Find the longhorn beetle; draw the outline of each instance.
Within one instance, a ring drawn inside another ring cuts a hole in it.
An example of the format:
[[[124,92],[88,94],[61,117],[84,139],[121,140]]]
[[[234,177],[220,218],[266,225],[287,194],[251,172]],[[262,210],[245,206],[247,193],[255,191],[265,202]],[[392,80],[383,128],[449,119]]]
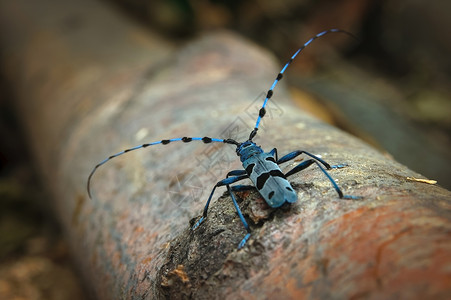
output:
[[[258,191],[270,207],[276,208],[282,206],[285,202],[292,203],[297,202],[297,194],[286,178],[304,169],[315,163],[329,180],[340,198],[351,199],[361,199],[357,196],[344,195],[336,183],[326,170],[343,167],[346,165],[341,165],[331,166],[321,158],[303,150],[296,150],[278,159],[277,149],[275,148],[268,152],[264,152],[262,148],[254,143],[252,140],[256,136],[260,123],[266,112],[265,108],[269,100],[273,95],[273,91],[277,84],[282,78],[285,71],[299,53],[312,42],[316,39],[329,33],[340,32],[355,37],[350,33],[340,29],[330,29],[322,32],[309,39],[305,44],[294,53],[278,74],[271,87],[267,92],[266,97],[259,112],[255,127],[250,134],[248,140],[241,142],[236,141],[232,139],[224,139],[205,137],[185,137],[169,139],[144,144],[124,150],[118,153],[112,155],[99,163],[94,167],[89,176],[87,182],[87,189],[89,197],[91,198],[90,184],[93,175],[99,167],[114,158],[131,151],[159,144],[166,145],[173,142],[181,141],[185,143],[196,141],[201,141],[206,144],[215,142],[236,145],[236,153],[240,158],[244,169],[240,170],[234,170],[227,173],[226,178],[216,183],[212,190],[204,208],[202,217],[198,220],[192,228],[194,231],[206,218],[210,202],[217,187],[226,186],[241,221],[246,229],[247,233],[239,244],[238,249],[242,248],[250,237],[251,231],[236,201],[233,191],[246,190],[254,186],[245,185],[229,186],[234,183],[249,178]],[[284,174],[279,167],[279,165],[295,158],[304,153],[309,159],[300,163],[288,172]]]

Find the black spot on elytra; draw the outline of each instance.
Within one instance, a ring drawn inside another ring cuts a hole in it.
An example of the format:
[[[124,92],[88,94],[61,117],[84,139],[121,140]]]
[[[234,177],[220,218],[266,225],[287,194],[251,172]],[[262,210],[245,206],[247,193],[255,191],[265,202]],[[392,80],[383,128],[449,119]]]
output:
[[[257,177],[257,189],[261,190],[266,182],[269,178],[270,176],[269,172],[265,172],[267,173],[263,173]]]
[[[279,170],[272,170],[269,172],[271,176],[276,177],[281,177],[285,179],[286,179],[285,175]]]
[[[273,158],[275,157],[268,156],[270,157],[266,157],[265,160],[270,161],[276,163],[275,159]]]
[[[255,166],[255,164],[249,164],[246,168],[246,170],[245,168],[247,174],[250,176],[250,175],[253,171],[253,169]]]
[[[257,178],[257,189],[261,190],[265,184],[267,180],[271,177],[280,177],[286,179],[285,175],[279,170],[271,170],[271,171],[260,174]]]

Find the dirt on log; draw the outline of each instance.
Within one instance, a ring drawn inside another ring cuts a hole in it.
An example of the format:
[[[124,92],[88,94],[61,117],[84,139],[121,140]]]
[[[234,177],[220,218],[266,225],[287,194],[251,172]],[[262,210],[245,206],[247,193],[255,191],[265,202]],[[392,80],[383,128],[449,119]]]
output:
[[[46,0],[38,1],[0,1],[1,39],[1,69],[16,96],[16,104],[43,180],[54,197],[56,211],[63,224],[75,258],[86,282],[98,299],[231,299],[378,298],[440,299],[451,298],[451,193],[437,185],[419,180],[421,176],[358,140],[304,114],[290,104],[282,83],[277,89],[255,141],[267,151],[277,146],[279,156],[299,148],[319,155],[331,164],[347,163],[347,167],[330,172],[345,193],[364,197],[360,200],[340,200],[326,177],[314,166],[289,178],[299,197],[297,203],[277,209],[269,209],[255,190],[237,193],[239,204],[252,229],[252,236],[244,248],[236,250],[245,233],[228,194],[221,187],[214,196],[206,221],[195,231],[189,230],[200,216],[211,189],[229,170],[241,168],[233,146],[195,142],[153,146],[118,157],[100,168],[92,180],[93,200],[88,199],[85,180],[93,167],[109,155],[139,144],[170,138],[191,136],[245,139],[252,129],[262,101],[261,95],[273,81],[280,67],[268,53],[231,33],[217,32],[206,35],[176,50],[173,45],[99,3],[87,0],[77,2]],[[283,171],[292,168],[298,160],[283,167]]]

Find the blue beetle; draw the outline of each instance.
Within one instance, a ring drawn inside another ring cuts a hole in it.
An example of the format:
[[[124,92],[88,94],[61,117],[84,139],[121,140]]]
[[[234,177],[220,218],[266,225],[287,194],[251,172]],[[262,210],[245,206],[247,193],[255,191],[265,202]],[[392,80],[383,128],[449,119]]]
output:
[[[340,32],[353,36],[353,35],[345,31],[338,29],[329,29],[318,34],[311,38],[300,48],[293,55],[278,74],[275,80],[267,93],[263,104],[260,109],[256,124],[249,136],[248,140],[242,142],[238,142],[232,139],[225,139],[205,137],[186,137],[163,140],[144,144],[121,151],[108,157],[96,165],[88,176],[87,185],[88,196],[91,198],[90,184],[92,177],[97,169],[110,160],[125,153],[147,147],[160,144],[165,145],[174,142],[182,142],[186,143],[194,141],[201,141],[206,144],[216,142],[236,145],[236,154],[239,156],[243,166],[243,170],[237,170],[231,171],[227,174],[226,178],[220,181],[213,187],[204,209],[202,217],[196,222],[192,228],[194,230],[206,219],[209,205],[216,188],[222,186],[226,186],[241,221],[248,232],[238,245],[238,249],[243,247],[251,235],[251,231],[247,222],[241,212],[234,195],[234,191],[237,191],[255,187],[270,207],[276,208],[281,206],[286,203],[293,203],[297,201],[297,194],[287,179],[287,177],[303,170],[313,164],[316,164],[327,177],[338,194],[340,198],[353,199],[360,199],[360,197],[344,195],[336,183],[325,169],[340,168],[346,165],[341,165],[331,166],[326,162],[317,156],[302,150],[296,150],[284,156],[279,159],[276,147],[269,152],[264,152],[261,147],[257,145],[252,141],[257,133],[261,119],[265,116],[267,103],[273,94],[273,91],[278,82],[283,78],[283,74],[297,55],[314,40],[329,33]],[[279,165],[293,159],[301,154],[308,155],[310,159],[303,161],[285,174],[280,170]],[[250,179],[254,186],[244,185],[230,186],[231,184],[246,179]]]

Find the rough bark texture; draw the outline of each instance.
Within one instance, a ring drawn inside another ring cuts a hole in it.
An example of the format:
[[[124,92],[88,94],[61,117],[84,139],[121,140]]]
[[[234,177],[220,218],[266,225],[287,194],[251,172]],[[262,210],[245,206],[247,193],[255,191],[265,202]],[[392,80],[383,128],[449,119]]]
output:
[[[283,85],[278,87],[256,141],[267,150],[277,146],[280,156],[295,149],[303,149],[320,155],[331,164],[348,163],[349,167],[330,171],[346,194],[363,196],[364,200],[340,200],[326,178],[315,166],[292,177],[292,182],[299,195],[298,203],[275,210],[267,208],[255,191],[238,193],[240,205],[252,228],[252,237],[243,250],[235,249],[245,233],[228,195],[219,189],[213,199],[207,220],[195,231],[189,230],[200,215],[211,188],[230,170],[240,168],[231,145],[175,144],[161,145],[125,155],[100,168],[93,180],[94,199],[89,201],[85,188],[86,179],[93,166],[110,154],[141,143],[182,136],[247,137],[254,124],[261,98],[255,98],[269,87],[279,68],[262,50],[229,33],[212,33],[174,52],[168,44],[98,4],[87,0],[79,2],[44,0],[35,4],[31,1],[1,1],[2,68],[17,95],[17,108],[30,139],[30,145],[44,179],[55,199],[55,203],[83,275],[98,299],[137,298],[253,299],[354,298],[451,298],[451,193],[437,186],[407,179],[419,175],[355,139],[302,113],[286,103]]]

